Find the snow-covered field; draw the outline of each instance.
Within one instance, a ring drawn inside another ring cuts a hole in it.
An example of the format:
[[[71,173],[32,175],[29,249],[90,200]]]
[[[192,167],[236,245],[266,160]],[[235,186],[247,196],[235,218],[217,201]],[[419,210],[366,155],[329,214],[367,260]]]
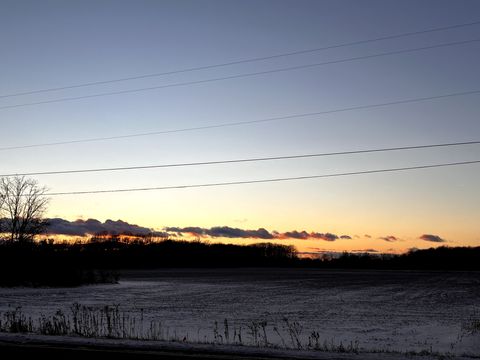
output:
[[[130,271],[122,274],[120,284],[91,286],[70,289],[60,288],[0,288],[0,312],[4,313],[20,306],[23,313],[36,318],[39,314],[52,315],[60,308],[67,314],[73,303],[78,303],[96,308],[119,303],[119,309],[131,315],[144,318],[144,325],[154,320],[160,325],[163,337],[192,342],[205,342],[236,343],[264,345],[294,348],[299,344],[305,349],[309,342],[337,349],[341,346],[357,348],[361,351],[391,351],[480,355],[480,273],[469,272],[354,271],[344,270],[274,269],[170,269],[149,271]]]

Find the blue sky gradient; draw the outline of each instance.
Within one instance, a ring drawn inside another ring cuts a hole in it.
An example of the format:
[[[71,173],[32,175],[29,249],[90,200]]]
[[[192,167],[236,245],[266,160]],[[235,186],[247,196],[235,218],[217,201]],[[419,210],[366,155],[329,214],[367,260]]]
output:
[[[479,1],[369,1],[227,1],[4,1],[0,3],[0,36],[2,47],[0,74],[0,95],[195,67],[324,46],[480,20]],[[371,241],[327,244],[336,249],[372,247],[387,251],[386,245],[377,237],[395,235],[405,240],[390,246],[398,251],[424,243],[417,238],[422,234],[436,234],[457,244],[479,244],[480,165],[461,167],[286,183],[139,193],[60,197],[52,199],[48,215],[73,220],[77,218],[120,219],[159,229],[165,226],[232,226],[287,231],[304,228],[310,231],[374,235]],[[260,76],[135,93],[6,109],[0,109],[2,132],[1,147],[147,132],[257,119],[480,89],[480,42]],[[140,165],[310,153],[474,140],[480,140],[479,94],[432,101],[230,128],[214,129],[101,142],[0,151],[1,173]],[[39,176],[38,181],[54,191],[66,191],[158,186],[296,176],[480,159],[480,145],[462,147],[249,164],[82,175]],[[0,98],[0,107],[17,104],[206,79],[472,39],[480,39],[480,25],[240,65],[18,97]]]

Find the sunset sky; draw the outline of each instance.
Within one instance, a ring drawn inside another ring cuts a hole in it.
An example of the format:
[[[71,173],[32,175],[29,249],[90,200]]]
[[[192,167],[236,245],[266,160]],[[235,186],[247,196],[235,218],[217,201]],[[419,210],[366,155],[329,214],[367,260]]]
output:
[[[0,174],[168,164],[347,151],[480,140],[480,93],[402,104],[266,122],[101,141],[10,149],[22,146],[156,132],[281,117],[480,90],[480,41],[286,71],[207,82],[201,81],[470,40],[480,40],[480,24],[259,61],[117,82],[14,96],[7,95],[202,67],[480,21],[480,1],[363,0],[307,0],[97,1],[30,1],[4,0],[0,2],[0,117],[1,121]],[[203,238],[213,241],[251,243],[269,238],[212,236],[211,228],[222,227],[250,231],[265,228],[275,242],[294,245],[302,252],[365,250],[401,252],[414,247],[480,245],[480,163],[452,167],[270,183],[119,193],[52,196],[47,216],[72,221],[79,219],[118,220],[161,231],[191,227],[204,228]],[[51,193],[187,185],[317,175],[480,160],[480,144],[439,148],[273,161],[127,171],[34,176]],[[157,89],[70,100],[77,97],[153,87]],[[330,242],[318,234],[336,234]],[[163,88],[159,86],[200,82]],[[312,236],[299,235],[303,230]]]

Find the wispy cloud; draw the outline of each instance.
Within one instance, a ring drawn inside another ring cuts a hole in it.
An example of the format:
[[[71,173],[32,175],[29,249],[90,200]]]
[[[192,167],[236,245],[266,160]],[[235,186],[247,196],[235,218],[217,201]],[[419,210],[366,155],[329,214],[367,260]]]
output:
[[[395,242],[400,240],[396,237],[392,235],[388,235],[390,236],[379,237],[379,239],[389,242]]]
[[[447,242],[446,240],[437,235],[429,234],[424,234],[420,236],[419,239],[426,241],[440,243]]]
[[[339,238],[337,235],[330,233],[316,233],[314,232],[310,234],[313,239],[320,239],[326,241],[334,241],[338,239]]]
[[[238,223],[245,223],[249,220],[246,218],[241,218],[239,219],[233,219],[233,222]]]
[[[379,251],[375,249],[358,249],[360,250],[356,249],[358,250],[351,250],[351,252],[358,253],[378,253]]]

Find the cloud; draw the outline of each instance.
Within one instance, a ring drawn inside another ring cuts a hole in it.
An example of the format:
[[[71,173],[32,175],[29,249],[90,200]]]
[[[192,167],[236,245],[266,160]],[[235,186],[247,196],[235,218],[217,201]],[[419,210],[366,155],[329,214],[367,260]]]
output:
[[[207,235],[214,237],[240,238],[249,238],[268,239],[272,239],[275,237],[264,228],[260,228],[256,230],[245,230],[237,228],[233,228],[226,226],[220,227],[213,227],[207,231]]]
[[[311,237],[309,233],[305,231],[301,231],[293,230],[295,231],[291,231],[283,233],[283,236],[286,238],[302,239],[305,240],[310,238]],[[279,235],[281,235],[280,233]]]
[[[305,240],[315,240],[317,239],[327,241],[334,241],[340,238],[336,235],[331,233],[308,232],[304,230],[302,231],[293,230],[288,232],[282,233],[276,233],[276,238],[281,239],[285,239],[289,238]]]
[[[381,237],[379,237],[379,239],[389,242],[395,242],[399,240],[397,237],[390,235],[389,236]]]
[[[360,253],[378,253],[379,251],[375,249],[362,249],[360,250],[351,250],[351,252]]]
[[[364,237],[367,238],[371,238],[372,236],[368,234],[365,234]]]
[[[246,218],[242,218],[240,219],[234,219],[232,220],[236,223],[245,223],[249,220]]]
[[[338,239],[339,238],[337,235],[330,233],[310,233],[311,237],[315,239],[319,239],[327,241],[334,241]]]
[[[309,232],[305,230],[295,230],[283,232],[273,231],[269,231],[264,228],[252,229],[244,229],[226,226],[216,226],[209,228],[198,227],[194,226],[182,227],[164,227],[164,231],[160,231],[119,220],[114,221],[109,219],[104,222],[94,219],[78,219],[74,221],[70,221],[60,218],[46,219],[48,223],[46,234],[51,235],[83,236],[94,235],[119,235],[142,236],[150,235],[160,237],[170,237],[181,236],[185,234],[197,237],[251,239],[274,240],[296,239],[299,240],[320,240],[331,242],[341,239],[351,240],[353,236],[347,235],[338,235],[328,232],[324,233],[320,232]],[[448,241],[437,235],[427,234],[423,234],[418,238],[425,241],[441,243]],[[392,235],[381,237],[378,238],[390,243],[402,240]],[[355,252],[376,252],[375,248],[364,250],[352,250]],[[7,219],[0,219],[0,228],[6,223]],[[365,233],[364,238],[371,238],[371,235]],[[353,235],[358,239],[359,235]]]
[[[265,229],[264,228],[260,228],[256,230],[246,230],[238,228],[234,228],[226,226],[218,226],[207,229],[209,228],[191,227],[168,227],[164,228],[165,231],[170,232],[174,232],[180,235],[185,233],[190,234],[195,236],[204,237],[208,236],[211,237],[240,238],[272,239],[274,238],[274,235]]]
[[[167,232],[173,232],[179,234],[177,235],[181,235],[184,233],[190,234],[196,236],[203,237],[207,235],[206,233],[206,229],[198,227],[166,227],[163,229]]]
[[[319,239],[326,241],[334,241],[340,238],[336,235],[331,233],[308,232],[304,230],[300,231],[296,230],[288,231],[283,233],[275,231],[270,232],[263,228],[252,230],[236,228],[225,226],[217,226],[212,228],[190,227],[166,227],[163,229],[167,232],[173,232],[179,235],[186,234],[202,237],[210,237],[215,238],[219,237],[230,238],[242,238],[265,239],[274,239],[279,240],[288,239],[311,240]],[[343,235],[343,239],[352,238],[347,235]]]
[[[298,253],[300,256],[305,255],[324,255],[329,256],[333,258],[337,258],[341,257],[344,253],[345,252],[341,252],[332,250],[322,249],[318,249],[318,251],[312,251],[298,252]],[[311,248],[314,250],[315,250],[315,248]]]
[[[79,219],[71,222],[67,220],[59,218],[47,219],[49,225],[45,232],[50,235],[60,235],[83,236],[100,234],[113,235],[122,235],[143,236],[147,235],[162,236],[168,236],[168,234],[164,232],[158,232],[149,228],[143,227],[120,220],[115,221],[111,220],[107,220],[103,223],[95,219],[91,219],[83,220]]]
[[[244,229],[226,226],[218,226],[207,228],[193,226],[183,227],[166,227],[160,232],[149,228],[129,223],[122,220],[107,220],[104,222],[94,219],[69,221],[61,218],[48,219],[49,225],[47,229],[47,234],[54,235],[86,236],[89,235],[122,235],[141,236],[150,235],[162,237],[187,235],[205,238],[225,238],[275,240],[293,239],[304,240],[321,240],[331,242],[341,239],[353,239],[348,235],[343,235],[339,236],[332,233],[310,232],[303,230],[294,230],[285,232],[269,231],[264,228],[252,229]]]
[[[446,240],[437,235],[427,234],[423,234],[418,238],[425,241],[434,242],[440,243],[447,242]]]

